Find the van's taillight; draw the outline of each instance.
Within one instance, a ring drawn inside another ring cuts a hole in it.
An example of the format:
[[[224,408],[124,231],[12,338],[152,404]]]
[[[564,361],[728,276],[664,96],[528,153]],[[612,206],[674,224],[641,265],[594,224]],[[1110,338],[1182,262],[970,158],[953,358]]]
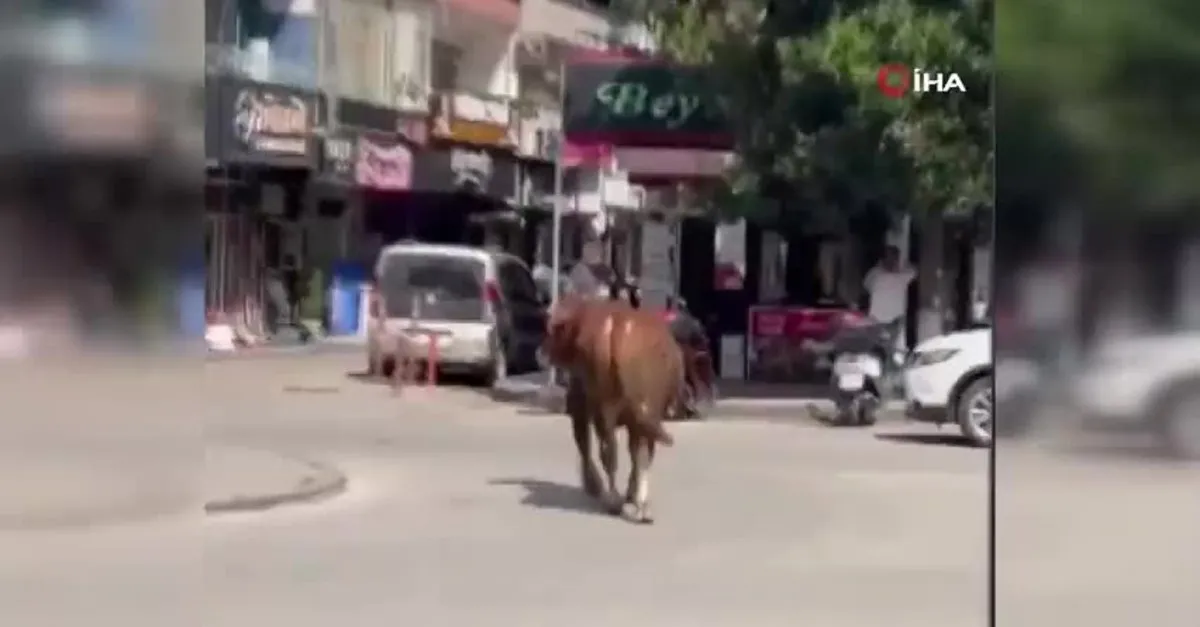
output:
[[[502,300],[500,290],[497,284],[491,282],[485,283],[483,295],[485,302],[495,306],[500,305]]]
[[[370,291],[368,298],[368,311],[371,318],[379,318],[381,315],[381,309],[379,296],[375,291]]]

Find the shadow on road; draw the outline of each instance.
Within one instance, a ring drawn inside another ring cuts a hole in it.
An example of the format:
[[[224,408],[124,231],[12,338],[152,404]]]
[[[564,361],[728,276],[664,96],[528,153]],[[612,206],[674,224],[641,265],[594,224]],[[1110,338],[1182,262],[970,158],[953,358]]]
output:
[[[550,509],[608,516],[596,501],[589,497],[577,486],[536,479],[522,478],[490,479],[489,486],[518,486],[526,492],[521,499],[521,504],[541,509]]]
[[[1050,450],[1063,454],[1100,460],[1108,460],[1120,462],[1134,462],[1154,465],[1188,467],[1200,467],[1172,456],[1166,446],[1149,434],[1119,432],[1077,434],[1061,442],[1056,442]]]
[[[547,408],[533,406],[531,407],[522,407],[517,410],[518,415],[529,416],[541,416],[539,417],[560,415],[565,417],[566,416],[565,412]]]
[[[391,386],[393,381],[380,375],[372,375],[365,371],[351,371],[344,374],[346,378],[361,384],[385,386]],[[437,387],[447,387],[473,390],[477,388],[471,384],[468,378],[463,376],[449,375],[442,373],[437,376]],[[416,382],[409,382],[405,384],[419,387],[424,386],[423,374]]]
[[[351,372],[347,372],[345,376],[349,379],[364,383],[375,383],[379,384],[386,383],[386,380],[382,377],[377,375],[373,375],[365,371],[353,371]]]
[[[885,441],[908,444],[948,446],[966,448],[974,448],[970,441],[960,434],[940,433],[876,433],[874,438]]]

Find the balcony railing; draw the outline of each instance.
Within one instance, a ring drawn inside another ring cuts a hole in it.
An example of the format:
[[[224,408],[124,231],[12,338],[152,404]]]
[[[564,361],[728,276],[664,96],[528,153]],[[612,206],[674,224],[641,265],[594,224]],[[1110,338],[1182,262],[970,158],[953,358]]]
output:
[[[511,99],[489,94],[472,93],[461,89],[456,90],[442,94],[443,104],[448,106],[447,110],[454,119],[483,123],[506,127],[510,126],[513,120],[513,103]]]
[[[457,89],[433,94],[430,105],[434,133],[455,141],[498,146],[514,146],[518,143],[517,120],[512,100],[500,96]]]

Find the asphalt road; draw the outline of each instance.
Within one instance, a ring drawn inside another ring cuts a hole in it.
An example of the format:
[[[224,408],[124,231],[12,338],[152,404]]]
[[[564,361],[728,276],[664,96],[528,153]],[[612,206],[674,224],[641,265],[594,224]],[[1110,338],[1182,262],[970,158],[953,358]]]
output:
[[[499,406],[472,392],[410,390],[402,397],[345,376],[361,359],[328,356],[214,364],[191,397],[180,388],[175,402],[197,407],[179,415],[202,422],[204,439],[320,459],[341,468],[351,480],[347,494],[325,503],[211,518],[167,504],[102,527],[0,532],[0,613],[20,625],[120,624],[135,627],[189,622],[218,626],[520,625],[524,627],[774,625],[960,627],[986,624],[988,603],[988,455],[923,428],[891,423],[872,430],[829,429],[808,423],[737,421],[671,425],[678,444],[660,454],[654,471],[655,526],[637,526],[594,512],[577,492],[572,448],[563,419]],[[1196,471],[1117,456],[1081,456],[1017,446],[1000,448],[999,624],[1033,626],[1069,623],[1116,626],[1153,609],[1155,625],[1192,625],[1199,609],[1191,589],[1198,578]]]

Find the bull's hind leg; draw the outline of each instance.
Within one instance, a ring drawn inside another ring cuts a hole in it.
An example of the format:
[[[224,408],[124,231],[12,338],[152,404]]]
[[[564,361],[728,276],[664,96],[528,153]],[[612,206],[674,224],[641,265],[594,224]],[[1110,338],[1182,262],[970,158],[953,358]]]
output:
[[[597,499],[602,495],[603,489],[601,474],[592,453],[591,432],[592,417],[589,412],[589,406],[582,382],[579,377],[572,377],[568,384],[566,406],[571,422],[572,432],[579,456],[581,482],[585,493]]]
[[[656,443],[652,437],[634,433],[630,430],[629,446],[632,465],[626,501],[632,505],[630,516],[635,522],[649,524],[653,522],[649,501],[650,489],[650,471],[654,456]]]
[[[605,413],[596,424],[596,432],[599,445],[600,460],[605,472],[606,486],[605,504],[610,513],[618,516],[622,513],[624,500],[617,487],[617,477],[619,466],[617,446],[617,430],[614,416],[610,408],[603,408]]]
[[[632,505],[634,502],[639,476],[639,467],[636,463],[636,450],[640,436],[632,429],[627,429],[627,445],[631,463],[631,471],[629,475],[626,487],[624,505]]]

